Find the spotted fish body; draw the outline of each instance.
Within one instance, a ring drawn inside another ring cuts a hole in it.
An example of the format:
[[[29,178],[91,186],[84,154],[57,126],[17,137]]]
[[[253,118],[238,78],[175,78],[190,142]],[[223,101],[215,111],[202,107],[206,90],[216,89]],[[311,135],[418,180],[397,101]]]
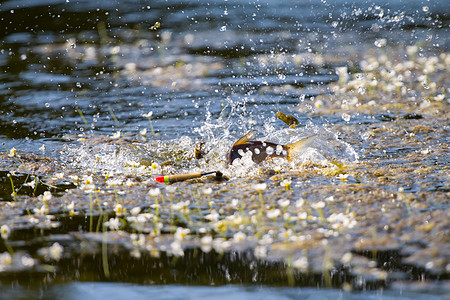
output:
[[[256,164],[272,158],[279,157],[290,159],[291,156],[303,151],[312,141],[314,136],[308,137],[294,143],[286,145],[282,145],[265,141],[255,141],[251,140],[255,135],[255,131],[250,131],[235,143],[230,150],[228,154],[228,161],[231,165],[235,159],[242,158],[246,152],[250,151],[252,155],[252,159]]]

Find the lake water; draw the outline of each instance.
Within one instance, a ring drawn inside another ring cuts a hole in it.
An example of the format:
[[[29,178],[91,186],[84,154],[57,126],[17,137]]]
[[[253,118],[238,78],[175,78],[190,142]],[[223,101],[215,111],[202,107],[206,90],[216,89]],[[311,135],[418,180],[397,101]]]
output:
[[[0,223],[3,227],[0,251],[1,298],[67,297],[71,299],[126,296],[174,299],[186,294],[193,298],[343,298],[442,298],[448,290],[450,265],[448,148],[450,8],[446,0],[426,1],[164,1],[29,1],[11,0],[0,3],[0,139],[4,149],[0,158]],[[311,145],[291,160],[275,158],[258,165],[245,157],[230,166],[225,158],[232,145],[249,130],[256,131],[256,139],[287,145],[307,136],[315,136]],[[222,178],[205,177],[164,186],[151,180],[156,176],[220,170]],[[295,116],[300,124],[292,129],[275,116],[278,111]]]

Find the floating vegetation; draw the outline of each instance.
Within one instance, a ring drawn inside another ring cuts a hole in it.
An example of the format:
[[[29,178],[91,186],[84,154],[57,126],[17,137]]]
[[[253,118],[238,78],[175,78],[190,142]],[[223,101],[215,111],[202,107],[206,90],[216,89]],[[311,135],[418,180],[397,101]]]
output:
[[[405,142],[411,146],[411,137],[404,134],[385,139],[386,134],[401,132],[423,119],[412,119],[408,125],[399,120],[391,124],[388,131],[374,132],[370,138],[370,144],[380,144],[382,149],[366,148],[367,157],[358,162],[326,157],[336,153],[323,153],[315,159],[308,155],[294,164],[272,161],[259,167],[253,163],[243,169],[260,168],[258,174],[242,176],[239,172],[227,169],[225,155],[220,156],[219,162],[212,161],[216,154],[209,153],[199,160],[180,160],[179,165],[141,165],[132,161],[143,153],[141,148],[132,148],[125,154],[114,150],[125,143],[110,148],[106,139],[85,137],[89,147],[66,148],[62,162],[49,158],[47,163],[54,168],[63,163],[63,172],[50,169],[50,176],[42,183],[49,186],[73,185],[71,189],[55,197],[49,192],[22,195],[19,201],[2,203],[2,226],[3,247],[10,250],[2,253],[2,274],[23,270],[67,274],[71,258],[83,255],[92,273],[97,265],[104,269],[97,279],[127,280],[134,268],[116,268],[127,259],[145,262],[147,266],[167,260],[167,268],[184,268],[186,262],[218,260],[224,263],[236,254],[245,258],[244,265],[254,260],[262,266],[248,271],[290,285],[303,285],[304,273],[323,278],[323,286],[339,287],[346,285],[356,290],[386,286],[395,279],[392,274],[406,271],[414,275],[408,280],[444,278],[448,272],[448,259],[446,229],[448,225],[448,190],[433,191],[433,198],[428,201],[429,187],[445,184],[442,178],[444,160],[426,159],[431,151],[423,152],[420,144],[398,164],[383,149],[398,148]],[[189,169],[219,165],[231,180],[218,182],[206,177],[178,183],[165,189],[152,178]],[[246,282],[244,269],[233,271],[229,276],[206,274],[210,283]],[[192,147],[159,144],[154,160],[166,161],[172,154],[163,147],[186,149],[176,155],[187,158]],[[10,172],[29,167],[32,156],[22,152],[20,163],[4,151],[1,161],[11,163]],[[435,134],[437,142],[446,130],[416,131],[415,139]],[[447,148],[428,143],[425,148],[432,150],[436,158]],[[348,137],[354,125],[340,126],[341,133]],[[394,253],[398,257],[394,267],[388,253]],[[42,250],[30,251],[27,240]],[[420,191],[412,193],[407,190],[421,184]],[[102,255],[89,258],[84,253],[96,253],[100,251]],[[154,282],[176,282],[169,277]],[[130,145],[140,145],[133,142],[124,142]],[[402,182],[402,190],[396,187]],[[102,257],[97,263],[94,257]],[[22,185],[27,183],[16,178]]]

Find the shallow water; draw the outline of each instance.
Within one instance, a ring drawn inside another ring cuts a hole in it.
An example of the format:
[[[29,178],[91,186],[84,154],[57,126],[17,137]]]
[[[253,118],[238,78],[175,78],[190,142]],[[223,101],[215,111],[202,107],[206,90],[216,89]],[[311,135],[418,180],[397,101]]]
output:
[[[167,298],[177,298],[177,293],[191,293],[192,297],[230,293],[237,298],[262,296],[292,298],[301,295],[326,298],[389,297],[438,298],[448,292],[449,266],[449,122],[449,12],[445,1],[302,1],[226,1],[152,1],[151,5],[138,1],[40,1],[6,1],[0,4],[1,37],[0,52],[0,137],[5,149],[0,156],[0,225],[4,225],[0,245],[0,275],[2,284],[11,295],[27,297],[40,290],[41,296],[65,294],[71,296],[116,293],[151,295],[170,290]],[[286,144],[314,135],[313,144],[290,160],[275,158],[257,165],[245,158],[229,166],[225,158],[232,144],[249,130],[257,130],[257,139]],[[210,176],[165,186],[151,180],[156,176],[220,170],[222,178]],[[300,124],[294,130],[275,117],[278,110],[296,117]],[[114,287],[102,281],[125,283]],[[201,146],[201,159],[194,151]]]
[[[395,291],[350,293],[338,290],[322,290],[311,288],[279,288],[247,286],[236,286],[228,285],[219,287],[197,286],[181,286],[177,285],[147,286],[126,284],[90,282],[75,282],[67,284],[56,285],[49,291],[42,294],[47,297],[54,298],[64,297],[68,299],[103,299],[103,297],[131,297],[134,299],[148,299],[148,297],[170,299],[202,299],[206,298],[223,299],[247,299],[257,297],[264,299],[328,299],[332,298],[339,299],[423,299],[441,299],[440,295],[435,296],[419,292]],[[7,296],[14,297],[19,296],[23,298],[39,296],[40,291],[36,290],[22,290],[19,288],[15,288],[14,292],[7,291]]]

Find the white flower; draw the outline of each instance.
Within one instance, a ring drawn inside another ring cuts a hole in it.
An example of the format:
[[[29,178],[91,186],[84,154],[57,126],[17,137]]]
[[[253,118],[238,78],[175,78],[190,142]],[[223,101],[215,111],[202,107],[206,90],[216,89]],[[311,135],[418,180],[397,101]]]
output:
[[[106,182],[106,183],[108,187],[116,186],[120,186],[122,184],[122,180],[120,179],[108,179]]]
[[[232,199],[231,203],[231,207],[232,207],[236,209],[238,207],[239,201],[238,199]]]
[[[289,230],[284,230],[279,233],[279,238],[284,240],[285,239],[289,239],[289,237],[291,237],[293,233],[292,229],[287,229]]]
[[[65,175],[63,172],[58,172],[60,173],[55,173],[53,178],[52,176],[52,180],[54,178],[59,179],[63,179]]]
[[[63,248],[59,243],[55,242],[48,250],[49,250],[49,257],[54,260],[59,261],[61,257],[63,252]]]
[[[223,239],[224,238],[217,238],[213,240],[213,246],[214,248],[217,253],[222,253],[227,250],[231,247],[231,242]]]
[[[325,199],[327,202],[334,202],[335,201],[334,196],[330,196]]]
[[[154,189],[149,189],[151,190],[147,193],[151,196],[156,197],[160,195],[161,193],[160,189],[158,188],[152,188]]]
[[[40,207],[42,208],[34,208],[33,210],[34,214],[42,216],[46,215],[48,212],[48,208],[44,205],[42,206]]]
[[[12,264],[12,257],[10,253],[6,252],[5,252],[1,254],[0,255],[0,272],[7,266],[11,264]]]
[[[338,178],[342,181],[346,181],[349,175],[347,174],[339,174]]]
[[[426,155],[428,155],[430,153],[430,149],[427,148],[427,149],[421,151],[421,154]]]
[[[256,248],[255,246],[254,253],[255,257],[261,259],[261,258],[265,258],[267,255],[267,247],[265,246],[257,246]]]
[[[281,215],[281,211],[278,209],[272,209],[267,212],[266,216],[271,219],[274,219],[280,216]]]
[[[145,137],[147,134],[147,128],[145,128],[139,131],[139,132],[141,136]]]
[[[71,202],[71,203],[67,205],[67,209],[71,211],[73,211],[75,206],[74,201]]]
[[[269,245],[273,243],[273,239],[271,235],[269,234],[264,234],[259,242],[260,244],[265,245]]]
[[[153,115],[153,113],[151,110],[149,113],[141,115],[144,117],[149,118]]]
[[[290,202],[290,201],[286,199],[284,200],[279,200],[278,203],[281,207],[285,208],[285,207],[289,206]]]
[[[114,208],[114,210],[117,216],[121,216],[126,214],[126,208],[125,208],[120,204],[116,204]]]
[[[298,260],[293,261],[292,266],[295,268],[303,270],[307,269],[308,265],[308,261],[306,257],[303,256],[297,259]]]
[[[84,176],[83,176],[82,180],[84,185],[89,185],[93,184],[93,177],[89,175],[90,176],[86,175]]]
[[[343,264],[347,264],[350,263],[353,257],[352,258],[352,253],[350,252],[345,253],[342,257],[341,260],[341,261]]]
[[[214,210],[212,210],[210,214],[206,215],[205,218],[206,219],[212,222],[217,222],[219,218],[219,214]]]
[[[93,180],[92,176],[83,176],[83,185],[80,187],[84,190],[88,190],[93,191],[95,189],[94,178]]]
[[[253,189],[254,189],[259,192],[260,192],[266,189],[267,188],[267,184],[266,183],[262,183],[260,184],[255,184],[253,185]]]
[[[311,206],[314,209],[318,209],[316,210],[322,209],[324,208],[326,204],[324,203],[326,202],[320,201],[316,203],[312,203]]]
[[[177,189],[177,187],[173,185],[167,185],[165,188],[168,193],[175,193]]]
[[[141,258],[141,251],[140,253],[139,249],[135,248],[130,251],[130,256],[137,259]]]
[[[289,190],[292,182],[291,180],[286,179],[284,180],[280,183],[280,185],[285,187],[285,188]]]
[[[134,245],[143,248],[145,246],[146,240],[146,236],[143,234],[131,234],[130,237],[131,240]]]
[[[24,186],[28,186],[32,188],[33,189],[35,189],[36,185],[36,180],[33,180],[29,182],[23,184]]]
[[[76,185],[78,185],[79,177],[78,175],[69,175],[68,177],[73,181],[74,181]]]
[[[299,212],[297,216],[298,219],[301,220],[306,220],[308,216],[307,213],[308,212]]]
[[[171,253],[176,256],[184,256],[184,252],[179,241],[175,241],[170,244],[171,249],[170,250]]]
[[[182,210],[186,210],[187,206],[189,206],[190,202],[189,200],[185,201],[180,201],[180,202],[173,205],[172,206],[173,209],[176,210],[180,211]]]
[[[131,214],[133,215],[137,215],[141,212],[141,208],[139,207],[133,207],[135,208],[131,209]]]
[[[235,214],[228,216],[226,216],[226,219],[233,223],[234,225],[238,225],[242,224],[243,220],[242,216],[239,214],[235,213]]]
[[[207,235],[207,236],[202,237],[200,241],[201,245],[201,250],[206,253],[209,253],[212,249],[212,244],[213,240],[212,236]]]
[[[207,236],[203,236],[200,241],[202,245],[211,245],[213,240],[212,236],[208,235]]]
[[[12,157],[16,156],[17,152],[16,148],[12,147],[14,148],[11,148],[9,152],[9,156]]]
[[[183,239],[187,238],[190,232],[190,229],[186,228],[178,227],[174,235],[175,239],[178,241],[185,240]]]
[[[212,192],[212,188],[208,187],[209,188],[205,188],[202,190],[205,195],[209,196]]]
[[[111,230],[119,230],[120,225],[120,219],[118,218],[110,218],[109,221],[105,222],[104,225],[108,227]]]
[[[42,200],[45,201],[49,201],[52,197],[52,195],[50,191],[45,191],[42,197]]]
[[[2,239],[6,240],[8,239],[11,232],[11,230],[9,226],[5,224],[6,225],[2,225],[0,229]]]
[[[29,256],[25,255],[21,257],[21,262],[23,266],[31,268],[32,267],[36,264],[35,263],[34,259]]]
[[[305,203],[304,199],[300,199],[296,201],[295,206],[298,208],[302,207],[304,204]]]
[[[137,185],[137,183],[130,179],[129,179],[123,184],[127,187],[132,187],[133,185]]]
[[[121,131],[118,131],[114,133],[113,134],[111,137],[113,139],[119,139],[121,134]]]

